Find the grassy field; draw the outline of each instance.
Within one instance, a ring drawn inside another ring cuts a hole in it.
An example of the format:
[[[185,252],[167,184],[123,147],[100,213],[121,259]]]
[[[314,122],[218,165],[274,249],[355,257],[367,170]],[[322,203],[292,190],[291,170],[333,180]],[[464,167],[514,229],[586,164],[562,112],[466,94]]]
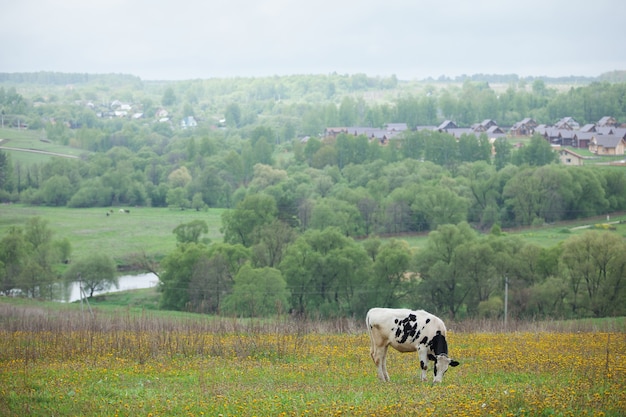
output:
[[[105,253],[115,259],[118,264],[125,265],[134,254],[144,253],[159,258],[175,249],[176,241],[173,229],[180,224],[198,219],[206,221],[209,227],[208,238],[214,241],[220,241],[221,209],[212,209],[208,211],[172,210],[165,208],[130,208],[130,213],[119,213],[119,208],[114,208],[112,213],[106,214],[111,208],[96,208],[82,209],[26,206],[16,204],[12,205],[0,205],[0,236],[4,235],[10,226],[24,226],[28,219],[37,216],[47,221],[50,228],[54,233],[53,239],[68,238],[72,246],[72,259],[81,259],[93,253]]]
[[[449,353],[462,364],[448,371],[441,386],[419,381],[417,355],[389,351],[388,365],[391,383],[377,381],[375,368],[369,356],[369,341],[361,321],[346,320],[326,323],[300,322],[285,316],[270,322],[223,319],[190,315],[165,316],[161,313],[132,310],[96,310],[93,317],[76,305],[15,303],[0,299],[0,416],[88,415],[149,416],[315,416],[319,415],[380,416],[416,415],[423,416],[497,416],[573,415],[622,416],[626,407],[626,336],[623,319],[618,326],[596,330],[565,331],[536,326],[511,333],[464,330],[462,324],[449,323]]]
[[[39,131],[10,129],[6,128],[0,129],[0,148],[10,156],[13,163],[17,163],[26,166],[37,163],[45,163],[51,158],[60,156],[76,158],[88,152],[72,147],[55,144],[45,140],[45,132]]]
[[[176,240],[172,230],[180,224],[199,219],[206,221],[209,227],[208,237],[213,242],[221,241],[222,236],[220,232],[222,208],[199,212],[190,210],[183,211],[164,208],[130,208],[130,213],[119,213],[119,208],[114,208],[113,213],[105,214],[111,208],[99,208],[79,209],[60,207],[45,207],[14,205],[0,205],[0,236],[4,235],[10,226],[24,226],[28,219],[37,216],[48,221],[49,227],[53,230],[55,239],[68,238],[73,248],[72,259],[81,259],[95,252],[103,252],[114,258],[119,265],[127,265],[135,254],[145,253],[158,259],[175,249]],[[507,233],[521,236],[524,240],[546,247],[550,247],[575,234],[584,233],[586,226],[606,223],[606,217],[597,218],[540,227],[521,229]],[[405,235],[396,237],[405,240],[414,248],[423,248],[427,241],[427,234],[420,235]],[[614,224],[615,232],[626,237],[626,215],[622,214],[610,217],[612,222],[625,221],[623,224]]]

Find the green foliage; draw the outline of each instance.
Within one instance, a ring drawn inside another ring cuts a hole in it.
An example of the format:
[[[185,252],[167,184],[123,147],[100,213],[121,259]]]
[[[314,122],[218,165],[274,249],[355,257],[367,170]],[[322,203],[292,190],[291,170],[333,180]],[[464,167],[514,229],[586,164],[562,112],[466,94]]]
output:
[[[31,217],[26,223],[24,228],[11,227],[8,232],[0,241],[0,290],[2,294],[8,294],[14,290],[18,290],[24,295],[30,297],[38,297],[50,299],[55,296],[54,291],[58,278],[55,267],[63,261],[67,261],[71,251],[71,247],[66,239],[58,241],[53,240],[53,233],[49,226],[49,222],[38,217]]]
[[[291,294],[291,305],[299,314],[348,315],[363,311],[362,293],[366,288],[367,278],[371,272],[371,261],[364,249],[351,239],[344,236],[335,228],[328,228],[320,231],[310,230],[303,234],[288,248],[280,267]]]
[[[161,266],[164,272],[159,276],[160,284],[160,289],[162,292],[161,307],[165,309],[179,310],[183,311],[187,308],[191,293],[198,292],[199,288],[191,288],[192,277],[198,276],[198,271],[197,266],[202,266],[200,273],[206,270],[201,260],[210,258],[206,246],[200,244],[190,243],[178,245],[176,249],[163,259]]]
[[[113,261],[108,255],[100,253],[91,255],[90,257],[73,262],[65,273],[65,279],[69,282],[80,282],[83,289],[89,298],[92,298],[95,292],[102,292],[107,290],[113,286],[117,286],[116,267]]]
[[[558,155],[552,148],[549,142],[545,140],[540,134],[534,134],[531,139],[529,144],[523,147],[513,154],[513,162],[519,165],[527,164],[533,166],[542,166],[558,161]]]
[[[277,209],[275,200],[270,196],[263,194],[254,194],[246,197],[238,204],[234,210],[224,212],[222,216],[222,230],[225,242],[234,244],[239,243],[247,247],[253,245],[259,239],[255,233],[255,229],[271,222],[276,219]]]
[[[286,283],[279,270],[268,267],[254,269],[249,265],[244,265],[239,271],[235,277],[232,292],[225,300],[223,311],[224,314],[242,317],[253,317],[268,316],[283,313],[289,310],[289,294]]]
[[[589,231],[580,236],[574,236],[564,243],[561,258],[563,268],[562,273],[568,284],[572,297],[569,301],[573,312],[578,315],[591,315],[595,317],[603,317],[622,313],[620,306],[624,299],[624,284],[626,280],[626,260],[624,253],[626,246],[622,238],[609,232]]]
[[[208,233],[208,226],[206,222],[202,220],[194,220],[188,223],[183,223],[177,226],[173,231],[179,244],[192,243],[199,243],[200,237],[203,233]]]
[[[507,137],[494,142],[493,151],[486,135],[463,135],[458,139],[444,132],[413,129],[419,125],[438,125],[443,117],[465,127],[487,118],[496,118],[503,127],[530,115],[541,124],[570,114],[583,124],[607,115],[625,119],[624,109],[618,105],[625,85],[579,80],[575,88],[559,89],[547,78],[527,80],[514,76],[465,76],[443,83],[399,82],[394,78],[370,78],[366,74],[196,80],[156,84],[122,76],[73,76],[53,73],[34,76],[5,75],[7,82],[36,83],[28,88],[0,87],[0,104],[6,124],[1,136],[23,150],[43,150],[68,157],[0,150],[0,200],[55,207],[114,207],[119,206],[176,208],[173,213],[205,215],[208,207],[225,209],[221,227],[225,244],[244,249],[253,268],[281,268],[291,247],[312,243],[299,241],[300,233],[324,233],[332,227],[344,238],[366,237],[384,233],[428,232],[467,221],[479,230],[535,225],[538,230],[548,223],[626,210],[626,172],[602,166],[560,167],[548,142],[540,136],[519,140],[525,143],[518,151]],[[463,261],[465,277],[453,306],[444,308],[472,316],[497,291],[495,282],[484,283],[478,278],[511,272],[512,288],[528,299],[531,289],[561,288],[544,282],[561,274],[556,256],[508,242],[507,234],[492,233],[491,249],[509,262],[492,258],[494,271],[481,269],[468,254],[472,251],[486,264],[492,256],[484,242],[459,246],[456,263],[429,265],[433,273],[454,278],[454,269]],[[240,263],[210,252],[193,261],[187,283],[181,277],[187,297],[183,305],[166,302],[179,308],[216,313],[231,289]],[[370,262],[354,291],[305,301],[326,315],[357,311],[369,301],[374,277],[396,275],[375,270],[375,244],[366,253]],[[10,281],[6,271],[20,270],[34,283],[38,277],[53,277],[53,263],[68,256],[62,245],[48,244],[52,248],[37,253],[32,264],[3,261],[2,279]],[[378,127],[390,122],[406,123],[410,129],[385,143],[344,132],[334,137],[321,136],[327,127],[356,125]],[[125,117],[115,117],[108,103],[114,100],[130,104],[133,112]],[[413,290],[412,284],[386,293],[385,299],[397,303]],[[180,118],[193,113],[200,124],[195,129],[180,129]],[[191,228],[176,235],[181,243],[200,242]],[[63,78],[77,81],[70,94],[58,82]],[[166,229],[172,249],[175,243],[169,231],[186,222],[178,219]],[[389,256],[405,265],[396,246]],[[521,265],[512,247],[529,257]],[[31,130],[15,129],[22,119],[28,121]],[[170,120],[159,122],[159,103]],[[91,221],[83,230],[100,229],[98,221]],[[495,77],[508,87],[489,87]],[[531,307],[540,311],[557,311],[542,304]],[[526,314],[528,302],[520,301],[519,314]],[[136,238],[118,230],[128,241]],[[571,305],[567,296],[561,306]]]

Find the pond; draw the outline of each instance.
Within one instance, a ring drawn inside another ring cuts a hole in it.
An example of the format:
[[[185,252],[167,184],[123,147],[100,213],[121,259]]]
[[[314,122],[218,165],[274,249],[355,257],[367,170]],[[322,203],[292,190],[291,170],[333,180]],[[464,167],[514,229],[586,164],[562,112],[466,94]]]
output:
[[[118,281],[118,287],[113,286],[105,291],[95,292],[94,295],[137,289],[141,289],[155,287],[158,283],[158,277],[152,273],[147,273],[143,274],[119,276]],[[78,301],[81,299],[80,294],[80,286],[79,282],[72,282],[65,290],[65,295],[61,301],[68,302]]]

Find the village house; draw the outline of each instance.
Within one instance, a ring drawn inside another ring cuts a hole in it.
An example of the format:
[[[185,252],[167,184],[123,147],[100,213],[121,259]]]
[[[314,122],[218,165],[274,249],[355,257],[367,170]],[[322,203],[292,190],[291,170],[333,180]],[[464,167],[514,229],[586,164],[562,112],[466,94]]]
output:
[[[560,162],[565,165],[578,166],[582,166],[583,164],[584,158],[580,155],[566,148],[561,148],[558,150],[559,158]]]
[[[615,127],[617,126],[617,122],[615,118],[610,116],[604,116],[599,120],[597,124],[598,126],[607,127]]]
[[[598,155],[624,155],[624,150],[626,146],[626,140],[622,137],[617,136],[613,135],[596,135],[591,141],[589,146],[589,150],[594,153]]]
[[[514,124],[511,128],[509,132],[512,136],[531,136],[534,134],[537,123],[533,119],[529,118],[524,118],[524,119]]]

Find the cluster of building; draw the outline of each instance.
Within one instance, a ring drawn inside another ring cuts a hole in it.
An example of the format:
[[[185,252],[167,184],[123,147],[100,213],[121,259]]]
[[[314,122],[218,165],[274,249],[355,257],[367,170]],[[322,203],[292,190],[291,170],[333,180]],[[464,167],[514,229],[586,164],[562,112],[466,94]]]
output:
[[[491,142],[502,137],[528,137],[536,133],[541,135],[555,147],[563,148],[559,150],[563,163],[581,165],[583,157],[567,147],[573,148],[586,149],[597,155],[624,155],[626,147],[626,125],[619,125],[614,117],[607,116],[600,119],[597,123],[587,124],[581,127],[572,117],[564,117],[553,125],[537,124],[532,118],[526,118],[516,123],[508,129],[500,128],[494,120],[486,119],[467,128],[459,127],[452,121],[447,120],[437,126],[416,126],[414,130],[421,131],[428,130],[448,133],[458,139],[465,134],[481,135],[485,133]],[[363,135],[367,136],[371,141],[376,140],[382,144],[387,143],[409,129],[406,123],[390,123],[381,128],[355,127],[337,127],[327,128],[324,134],[328,137],[334,137],[342,133],[356,136]]]

